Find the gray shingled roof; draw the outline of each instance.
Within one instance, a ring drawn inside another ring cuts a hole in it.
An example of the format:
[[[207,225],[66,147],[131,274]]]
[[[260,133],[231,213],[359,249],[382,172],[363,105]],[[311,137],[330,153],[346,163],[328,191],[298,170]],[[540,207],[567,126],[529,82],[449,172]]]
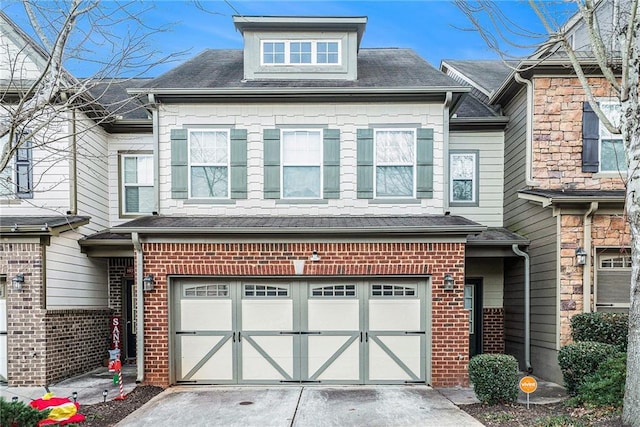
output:
[[[435,68],[410,49],[389,48],[361,49],[358,55],[358,77],[356,81],[334,80],[260,80],[243,81],[243,50],[207,50],[192,59],[160,76],[144,86],[148,88],[215,88],[222,89],[245,88],[305,88],[362,87],[461,87],[458,83]]]
[[[456,117],[463,118],[497,117],[502,117],[498,114],[491,108],[486,104],[470,94],[467,94],[459,106],[455,111]]]
[[[520,190],[518,194],[533,196],[548,199],[548,203],[563,202],[573,202],[584,203],[592,201],[624,202],[626,194],[625,190],[555,190],[535,189],[533,190]]]
[[[149,216],[139,218],[112,228],[112,232],[116,233],[134,231],[140,232],[173,233],[234,233],[251,234],[310,233],[336,234],[341,233],[456,233],[479,232],[487,228],[461,216],[426,216],[375,217],[345,216],[318,217],[310,216],[271,216],[267,217],[239,216],[178,217],[174,216]]]
[[[511,74],[512,70],[501,60],[442,60],[445,62],[490,93],[499,88],[506,78]],[[517,66],[517,62],[507,62],[512,66]]]
[[[509,245],[513,244],[524,245],[529,245],[531,241],[505,228],[494,227],[496,228],[489,228],[477,234],[471,235],[468,238],[468,244],[477,246],[500,245]]]
[[[140,101],[136,98],[130,96],[126,91],[129,88],[139,88],[149,83],[153,79],[147,78],[137,78],[133,79],[106,79],[98,83],[89,90],[91,94],[107,111],[115,116],[120,116],[124,119],[129,120],[134,120],[149,119],[149,114]]]

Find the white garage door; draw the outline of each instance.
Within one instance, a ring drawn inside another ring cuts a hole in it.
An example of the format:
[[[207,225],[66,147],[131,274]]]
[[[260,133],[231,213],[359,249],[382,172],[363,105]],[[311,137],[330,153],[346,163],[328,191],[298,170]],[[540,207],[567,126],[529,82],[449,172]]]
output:
[[[346,384],[426,382],[427,350],[427,283],[384,283],[228,282],[212,282],[207,279],[184,279],[173,281],[173,376],[176,383],[234,383],[257,384],[312,383]]]

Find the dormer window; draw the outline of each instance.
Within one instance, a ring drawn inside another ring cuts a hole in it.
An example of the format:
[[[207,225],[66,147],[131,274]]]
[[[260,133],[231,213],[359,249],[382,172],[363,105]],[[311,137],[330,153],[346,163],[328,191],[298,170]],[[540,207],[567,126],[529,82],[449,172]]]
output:
[[[261,51],[262,65],[340,65],[341,49],[341,40],[263,40],[261,44]]]

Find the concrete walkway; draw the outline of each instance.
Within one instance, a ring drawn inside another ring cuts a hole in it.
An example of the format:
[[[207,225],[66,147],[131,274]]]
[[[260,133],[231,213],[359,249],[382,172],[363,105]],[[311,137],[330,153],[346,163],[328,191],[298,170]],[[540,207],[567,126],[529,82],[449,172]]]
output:
[[[57,397],[71,397],[74,391],[78,393],[78,402],[82,405],[103,402],[103,391],[107,391],[107,400],[112,400],[119,395],[119,385],[113,383],[114,373],[108,372],[107,368],[99,368],[89,373],[64,380],[49,386],[49,390]],[[45,387],[10,387],[6,385],[0,385],[0,394],[6,401],[11,401],[13,397],[17,397],[21,401],[28,403],[32,400],[42,397],[46,392]],[[123,368],[123,386],[125,395],[135,389],[136,369],[135,365],[125,365]]]
[[[118,426],[179,426],[190,425],[199,426],[254,427],[271,426],[275,427],[350,426],[392,426],[396,427],[409,426],[482,426],[482,424],[461,410],[437,391],[427,386],[339,386],[235,387],[180,386],[169,388],[120,422]]]

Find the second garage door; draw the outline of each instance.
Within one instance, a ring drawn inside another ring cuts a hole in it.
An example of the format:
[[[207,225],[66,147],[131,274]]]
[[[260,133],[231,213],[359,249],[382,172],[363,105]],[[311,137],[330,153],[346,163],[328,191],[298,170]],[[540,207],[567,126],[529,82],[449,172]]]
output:
[[[214,282],[209,279],[177,279],[172,282],[173,379],[175,383],[223,384],[228,383],[263,384],[306,383],[360,384],[427,383],[427,282],[360,282],[356,283],[304,282]]]

